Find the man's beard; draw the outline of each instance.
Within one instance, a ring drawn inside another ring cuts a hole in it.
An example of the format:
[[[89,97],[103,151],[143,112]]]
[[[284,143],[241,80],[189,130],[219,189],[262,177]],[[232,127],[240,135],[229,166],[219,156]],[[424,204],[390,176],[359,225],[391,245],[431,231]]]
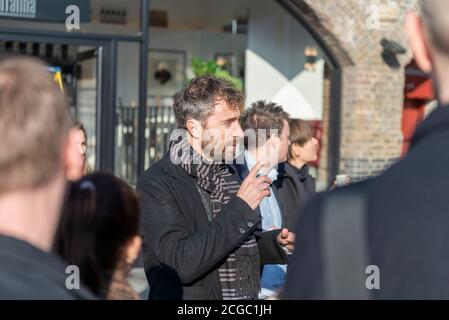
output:
[[[201,147],[203,154],[203,156],[213,160],[215,163],[232,162],[235,157],[235,151],[234,147],[235,143],[234,141],[230,144],[224,144],[221,142],[217,142],[213,139],[209,140],[211,141],[203,140],[201,142]]]

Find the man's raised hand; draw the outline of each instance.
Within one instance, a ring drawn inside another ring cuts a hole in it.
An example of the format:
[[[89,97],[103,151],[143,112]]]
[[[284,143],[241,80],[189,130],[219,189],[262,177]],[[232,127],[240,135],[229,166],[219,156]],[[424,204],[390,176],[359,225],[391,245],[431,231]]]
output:
[[[269,188],[272,182],[268,177],[264,176],[257,177],[257,174],[262,166],[262,163],[257,163],[250,171],[247,177],[243,181],[237,194],[237,196],[244,200],[253,210],[257,208],[264,197],[270,196],[270,192]]]

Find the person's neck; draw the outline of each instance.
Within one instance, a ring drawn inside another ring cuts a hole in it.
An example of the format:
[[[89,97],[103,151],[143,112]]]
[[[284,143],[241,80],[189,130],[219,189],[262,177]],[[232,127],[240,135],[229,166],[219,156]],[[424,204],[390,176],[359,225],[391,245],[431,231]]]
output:
[[[296,158],[294,159],[290,159],[289,162],[290,164],[299,169],[302,169],[306,164],[307,163],[303,161],[300,159]]]
[[[45,186],[6,193],[0,196],[0,234],[18,239],[27,242],[36,247],[44,251],[49,252],[52,248],[54,237],[59,220],[62,201],[65,189],[65,180],[62,172]]]

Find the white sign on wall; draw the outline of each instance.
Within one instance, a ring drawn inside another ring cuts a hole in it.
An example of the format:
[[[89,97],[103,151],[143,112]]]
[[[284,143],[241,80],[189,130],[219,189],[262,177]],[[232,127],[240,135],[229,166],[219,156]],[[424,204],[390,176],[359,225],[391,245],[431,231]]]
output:
[[[36,18],[36,0],[0,0],[0,16],[12,17],[19,18],[32,18],[32,19]]]

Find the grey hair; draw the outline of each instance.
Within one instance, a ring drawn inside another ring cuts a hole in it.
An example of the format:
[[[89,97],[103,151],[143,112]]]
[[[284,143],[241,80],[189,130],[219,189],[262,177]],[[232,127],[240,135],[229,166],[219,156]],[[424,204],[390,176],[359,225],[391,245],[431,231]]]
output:
[[[237,110],[242,108],[244,99],[243,93],[239,90],[230,82],[224,79],[210,75],[205,75],[194,78],[186,88],[174,96],[174,111],[178,127],[186,129],[186,121],[190,118],[200,121],[204,124],[208,117],[214,110],[215,105],[221,100],[224,100],[232,110]]]

